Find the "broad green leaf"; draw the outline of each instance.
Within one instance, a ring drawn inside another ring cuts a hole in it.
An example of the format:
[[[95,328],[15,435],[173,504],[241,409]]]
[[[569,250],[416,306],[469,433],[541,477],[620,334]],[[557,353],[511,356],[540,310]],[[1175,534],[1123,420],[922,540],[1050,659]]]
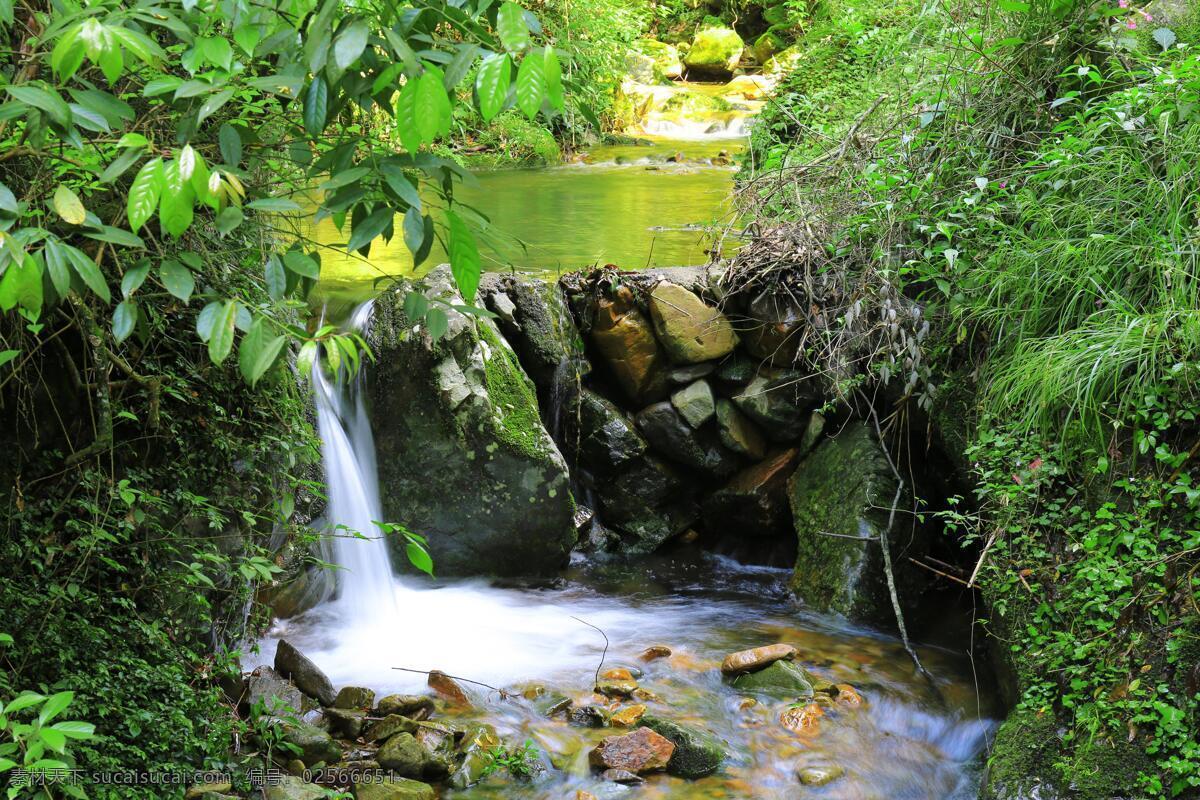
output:
[[[93,259],[73,246],[65,244],[60,244],[76,272],[84,283],[99,297],[107,303],[111,301],[111,294],[103,275]]]
[[[131,185],[127,200],[127,215],[131,230],[136,233],[153,215],[158,206],[163,184],[164,167],[161,158],[155,158],[142,166]]]
[[[134,248],[141,248],[146,246],[141,238],[123,229],[105,225],[96,230],[84,230],[83,235],[92,239]]]
[[[434,577],[432,560],[429,554],[422,546],[415,542],[410,541],[406,543],[406,555],[411,564],[419,570],[427,574],[431,577]]]
[[[244,218],[242,210],[234,206],[230,206],[221,211],[216,217],[214,222],[217,229],[221,234],[227,234],[234,230],[243,222]]]
[[[340,70],[345,70],[353,64],[363,52],[367,45],[369,34],[368,24],[363,19],[355,19],[339,34],[334,42],[333,49],[334,63]]]
[[[239,349],[239,368],[246,382],[253,387],[274,363],[286,342],[286,337],[279,335],[272,335],[267,325],[262,318],[256,318],[241,342]]]
[[[300,373],[306,376],[310,374],[316,360],[318,353],[318,345],[316,341],[308,341],[301,347],[297,357],[297,367]]]
[[[395,108],[395,116],[397,124],[397,132],[405,149],[410,153],[415,153],[419,150],[421,143],[421,136],[416,119],[416,99],[418,91],[418,80],[410,79],[397,96]]]
[[[38,717],[40,724],[45,725],[63,711],[74,700],[74,693],[70,691],[63,691],[50,696],[40,710]]]
[[[396,195],[410,206],[420,209],[422,202],[417,188],[405,175],[402,169],[393,163],[385,163],[380,166],[380,171],[388,185]]]
[[[208,340],[208,351],[210,359],[214,364],[221,364],[231,352],[235,334],[235,327],[238,314],[238,304],[231,300],[226,300],[220,306],[213,321]]]
[[[311,81],[304,97],[303,116],[304,128],[311,136],[316,137],[322,133],[326,124],[327,116],[328,88],[323,77],[318,75]]]
[[[518,69],[516,88],[516,102],[525,115],[532,120],[538,114],[546,93],[544,71],[545,60],[543,55],[534,50],[524,57]]]
[[[272,299],[279,300],[285,296],[287,291],[287,277],[283,265],[277,255],[271,254],[267,259],[265,265],[265,281],[268,293]]]
[[[294,201],[286,198],[259,198],[248,203],[246,207],[250,209],[273,213],[278,213],[301,210],[301,206]]]
[[[352,252],[368,248],[371,242],[391,225],[395,213],[391,208],[385,207],[374,211],[353,226],[352,234],[347,245],[347,251]]]
[[[131,300],[124,300],[114,308],[112,323],[112,329],[114,337],[117,343],[121,343],[133,332],[138,316],[138,309],[136,303]]]
[[[51,53],[51,68],[60,78],[64,82],[68,81],[80,67],[86,54],[86,48],[79,38],[82,25],[76,24],[65,32],[57,41]]]
[[[187,302],[195,289],[195,278],[189,269],[173,259],[163,260],[160,266],[160,280],[169,293],[182,301]]]
[[[248,55],[253,55],[261,37],[258,26],[250,23],[243,23],[235,28],[234,33],[234,40],[243,51]]]
[[[34,85],[23,85],[13,86],[9,85],[4,89],[17,100],[45,112],[53,122],[64,128],[70,125],[72,120],[72,115],[69,105],[55,92]]]
[[[159,219],[163,232],[171,236],[177,237],[183,234],[190,226],[193,219],[195,195],[190,180],[190,175],[184,176],[180,160],[176,159],[166,164],[163,169],[162,190],[159,207]]]
[[[118,129],[123,123],[134,120],[135,112],[130,105],[112,94],[98,89],[81,89],[71,88],[70,93],[77,103],[103,116],[110,126]]]
[[[72,225],[80,225],[86,220],[86,211],[79,197],[69,188],[63,184],[59,184],[55,191],[53,198],[54,209],[63,220]]]
[[[314,280],[319,279],[320,270],[318,265],[310,256],[299,250],[291,250],[284,254],[283,259],[285,266],[291,271],[300,276],[310,278]]]
[[[561,66],[557,55],[552,47],[548,46],[543,49],[545,53],[543,70],[544,74],[546,98],[552,106],[560,112],[564,111],[565,99],[562,83],[561,72]]]
[[[231,89],[225,89],[209,97],[201,106],[197,114],[197,125],[201,124],[207,118],[217,111],[229,101],[233,97],[234,91]]]
[[[425,317],[425,322],[427,330],[432,340],[436,342],[442,338],[448,330],[449,324],[448,318],[444,310],[438,307],[434,307],[429,309]]]
[[[403,233],[405,244],[414,255],[420,251],[425,243],[425,237],[426,231],[424,218],[417,207],[413,206],[406,211],[403,222]]]
[[[10,362],[18,356],[20,352],[19,350],[8,349],[0,351],[0,367],[1,367]],[[3,764],[4,760],[0,758],[0,773],[4,770]]]
[[[511,62],[507,53],[497,53],[483,60],[479,67],[476,80],[476,88],[479,110],[485,122],[489,121],[502,110],[508,95],[511,77]]]
[[[46,700],[45,696],[32,692],[24,692],[19,695],[5,707],[5,714],[10,716],[15,712],[38,705]]]
[[[469,229],[453,211],[446,211],[448,227],[448,245],[452,274],[463,298],[468,303],[473,303],[480,278],[481,264],[475,238]]]
[[[91,739],[96,728],[93,724],[81,721],[76,721],[68,720],[55,723],[52,728],[65,734],[68,738],[82,740]]]
[[[225,164],[231,167],[236,167],[240,163],[242,155],[242,140],[237,128],[225,122],[219,129],[219,147],[222,158]]]
[[[444,135],[449,129],[451,105],[443,83],[440,71],[433,67],[427,67],[426,71],[417,82],[417,89],[413,111],[417,129],[423,143],[430,143],[439,135]]]
[[[206,343],[210,340],[213,328],[224,304],[220,301],[211,301],[205,305],[197,316],[195,325],[197,333],[201,340]]]
[[[99,178],[102,183],[112,183],[122,175],[145,154],[139,146],[132,148],[125,148],[105,169]]]
[[[1158,27],[1152,33],[1152,37],[1160,46],[1164,51],[1169,49],[1177,42],[1177,35],[1172,29],[1165,27]]]
[[[16,307],[40,314],[43,302],[42,269],[38,261],[26,254],[21,260],[9,263],[0,280],[0,310],[9,311]]]
[[[142,285],[149,273],[151,263],[147,260],[143,260],[136,265],[125,272],[122,278],[121,285],[121,290],[123,297],[128,298]]]
[[[54,239],[47,239],[43,252],[46,266],[53,286],[59,297],[65,298],[71,290],[71,280],[70,267],[67,260],[67,255],[58,241]]]
[[[514,2],[504,2],[497,12],[497,32],[505,48],[511,52],[518,52],[531,44],[523,9]]]
[[[456,46],[456,52],[453,58],[446,66],[444,71],[443,82],[447,92],[452,93],[469,71],[479,50],[475,44],[463,43]]]

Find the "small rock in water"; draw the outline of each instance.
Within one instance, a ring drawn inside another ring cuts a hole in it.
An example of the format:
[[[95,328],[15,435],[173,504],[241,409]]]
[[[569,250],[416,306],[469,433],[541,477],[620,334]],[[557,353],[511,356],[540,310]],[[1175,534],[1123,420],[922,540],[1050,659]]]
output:
[[[472,704],[465,692],[454,680],[444,673],[436,670],[430,672],[428,678],[428,686],[434,690],[452,705],[460,707],[468,707]]]
[[[626,727],[632,727],[644,716],[647,710],[647,706],[640,704],[635,704],[621,709],[613,714],[610,721],[613,726]]]
[[[848,684],[838,684],[836,687],[838,691],[835,700],[839,704],[851,707],[858,707],[862,705],[864,701],[860,694],[854,688]]]
[[[577,790],[575,797],[575,800],[598,800],[598,798],[593,794],[584,790]]]
[[[621,667],[613,667],[601,673],[601,679],[624,680],[631,680],[635,678],[633,674],[629,669]]]
[[[608,678],[602,677],[595,687],[595,691],[609,697],[629,697],[639,688],[637,682],[631,678]],[[629,674],[626,670],[625,674]]]
[[[339,709],[370,709],[375,703],[375,694],[373,690],[362,687],[345,686],[338,693],[333,702],[333,707]]]
[[[820,718],[825,715],[819,704],[813,703],[802,706],[794,706],[784,711],[780,717],[780,722],[783,727],[792,732],[802,736],[814,736],[819,733],[820,725]]]
[[[589,761],[593,766],[603,769],[617,769],[626,770],[638,774],[664,770],[669,762],[676,746],[664,737],[647,728],[640,728],[625,735],[605,737],[589,754]]]
[[[374,712],[375,716],[386,717],[394,714],[421,720],[434,711],[434,700],[427,696],[394,694],[380,698]]]
[[[798,697],[809,698],[813,697],[813,689],[806,673],[802,668],[787,660],[779,660],[756,672],[744,673],[733,678],[732,684],[734,688],[744,692],[763,693],[777,697],[794,699]]]
[[[365,723],[366,713],[359,710],[339,708],[326,709],[325,716],[329,722],[329,729],[336,735],[344,739],[353,740],[357,739],[362,732]]]
[[[568,714],[568,722],[577,727],[599,728],[608,727],[609,723],[609,716],[606,710],[596,705],[587,705],[571,709]]]
[[[572,700],[564,695],[552,692],[540,696],[532,701],[532,704],[539,714],[544,717],[552,717],[571,708],[572,704]]]
[[[845,769],[838,765],[825,765],[823,766],[812,766],[801,768],[797,773],[800,782],[809,786],[823,786],[845,775]]]
[[[646,661],[651,661],[656,659],[670,657],[673,651],[668,647],[663,645],[655,645],[645,649],[640,656],[641,660]]]
[[[627,785],[633,785],[643,783],[644,779],[632,772],[622,769],[608,769],[603,772],[600,777],[605,781]]]
[[[274,661],[275,670],[284,678],[290,678],[301,691],[328,707],[333,703],[335,696],[333,687],[328,677],[309,659],[286,640],[279,640]]]
[[[721,665],[722,672],[727,675],[733,675],[760,670],[777,661],[794,659],[798,651],[792,645],[779,643],[732,653],[726,656]]]
[[[668,766],[668,772],[685,778],[694,779],[710,775],[719,769],[727,757],[725,746],[713,733],[652,715],[647,714],[642,720],[641,724],[671,741],[675,746],[675,751]]]

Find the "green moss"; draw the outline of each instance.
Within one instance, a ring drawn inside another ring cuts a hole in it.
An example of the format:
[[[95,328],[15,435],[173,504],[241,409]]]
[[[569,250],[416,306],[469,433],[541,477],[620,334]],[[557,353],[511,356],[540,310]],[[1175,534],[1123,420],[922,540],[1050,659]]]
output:
[[[517,362],[515,356],[487,323],[479,325],[480,336],[489,346],[490,352],[485,362],[485,381],[498,423],[497,438],[509,448],[535,459],[545,454],[544,434],[533,386]]]
[[[1032,710],[1018,708],[1011,713],[997,733],[987,765],[987,773],[981,794],[984,800],[999,800],[1010,797],[1026,796],[1034,785],[1043,779],[1038,776],[1055,775],[1055,758],[1062,748],[1053,714],[1039,714]],[[1051,791],[1049,796],[1057,796],[1057,791]]]

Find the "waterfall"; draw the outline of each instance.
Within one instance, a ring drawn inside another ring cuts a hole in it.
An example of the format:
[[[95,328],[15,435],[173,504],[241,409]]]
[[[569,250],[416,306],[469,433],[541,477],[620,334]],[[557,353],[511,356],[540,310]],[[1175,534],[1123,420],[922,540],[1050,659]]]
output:
[[[337,574],[338,599],[350,616],[364,617],[395,610],[394,582],[387,542],[376,522],[383,520],[379,496],[374,444],[364,397],[366,389],[362,371],[352,378],[344,366],[332,379],[318,366],[312,370],[315,401],[327,486],[327,526],[334,538],[334,559],[340,569]],[[359,306],[349,321],[353,328],[360,330],[369,318],[371,303]]]

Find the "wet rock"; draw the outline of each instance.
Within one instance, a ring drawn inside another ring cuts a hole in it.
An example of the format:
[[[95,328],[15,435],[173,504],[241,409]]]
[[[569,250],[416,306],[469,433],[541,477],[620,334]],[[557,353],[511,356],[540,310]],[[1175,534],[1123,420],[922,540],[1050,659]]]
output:
[[[719,439],[724,446],[733,452],[754,460],[762,459],[767,453],[767,444],[761,432],[731,401],[723,398],[716,401],[715,408]]]
[[[737,337],[728,319],[716,308],[706,304],[693,293],[674,283],[662,281],[650,292],[649,309],[654,328],[667,354],[678,363],[688,364],[723,358],[737,346]]]
[[[809,737],[817,735],[820,729],[820,719],[824,716],[824,712],[818,703],[810,703],[805,705],[793,706],[781,713],[780,724],[786,729],[798,735]]]
[[[338,708],[330,708],[325,711],[325,716],[329,723],[330,731],[335,735],[348,740],[355,740],[360,736],[366,721],[366,712],[359,710],[354,710]]]
[[[534,708],[542,717],[552,717],[568,710],[572,705],[572,700],[564,695],[557,693],[548,693],[539,697],[533,701]]]
[[[652,552],[670,538],[686,530],[696,519],[698,511],[693,501],[693,489],[678,470],[657,457],[647,454],[629,463],[610,481],[597,488],[605,523],[632,540],[620,546],[625,556]]]
[[[363,734],[363,738],[369,742],[383,741],[399,733],[415,733],[418,727],[417,721],[398,714],[389,714],[382,719],[372,723]]]
[[[801,783],[808,786],[824,786],[843,776],[846,772],[842,766],[830,764],[832,765],[810,766],[802,767],[797,772],[797,776]]]
[[[724,27],[710,27],[697,32],[683,59],[685,65],[689,71],[709,75],[719,75],[732,73],[737,66],[744,48],[744,42],[733,29]]]
[[[302,776],[304,772],[308,769],[302,760],[295,758],[288,761],[285,768],[291,775]]]
[[[864,701],[860,694],[851,686],[847,684],[838,684],[835,699],[835,703],[848,707],[858,707],[862,705]]]
[[[638,428],[658,453],[683,465],[714,475],[728,475],[737,468],[736,458],[724,448],[710,431],[694,431],[683,419],[669,402],[661,402],[644,408],[636,417]]]
[[[784,643],[777,643],[728,654],[724,659],[720,668],[725,675],[733,675],[760,670],[777,661],[794,659],[798,652],[795,647]]]
[[[389,715],[400,715],[413,718],[421,718],[417,715],[422,713],[427,714],[432,713],[434,709],[434,703],[431,697],[420,695],[413,695],[393,694],[381,698],[373,712],[374,716],[385,717]]]
[[[781,452],[734,475],[727,484],[710,496],[703,504],[703,515],[707,526],[712,530],[725,531],[740,536],[770,537],[787,535],[792,527],[787,485],[798,461],[800,450],[793,448]]]
[[[792,591],[807,605],[821,612],[836,612],[858,620],[884,619],[892,614],[880,547],[873,542],[885,527],[897,485],[883,453],[866,426],[858,423],[845,427],[837,436],[821,443],[801,462],[789,482],[788,489],[798,546],[797,559],[791,582]],[[924,538],[906,535],[890,540],[900,598],[916,596],[919,584],[899,550],[902,539],[906,555],[917,556],[924,550]]]
[[[331,705],[335,698],[333,687],[327,676],[309,659],[286,640],[279,640],[274,661],[275,671],[284,678],[289,678],[303,692],[326,706]]]
[[[391,770],[402,777],[413,778],[422,777],[427,759],[426,751],[411,733],[399,733],[389,738],[377,753],[376,759],[383,769]]]
[[[459,707],[469,707],[471,703],[466,693],[455,680],[442,672],[435,670],[428,674],[427,685],[450,704]]]
[[[578,437],[568,436],[568,442],[579,441],[579,452],[582,462],[593,471],[599,474],[610,474],[646,451],[647,443],[636,429],[632,420],[616,405],[591,390],[583,389],[579,404]]]
[[[640,654],[640,658],[644,661],[649,661],[672,656],[672,649],[663,645],[654,645],[647,648]]]
[[[610,782],[625,785],[635,785],[644,783],[644,779],[638,775],[628,770],[622,769],[607,769],[600,775],[601,779]]]
[[[640,721],[647,711],[647,706],[640,704],[637,704],[625,707],[612,714],[610,721],[614,727],[632,727]]]
[[[302,710],[303,700],[300,690],[270,667],[263,666],[254,670],[247,682],[247,700],[252,710],[259,709],[262,713],[279,715],[287,713],[299,714]]]
[[[340,709],[369,709],[375,704],[375,695],[374,691],[363,687],[345,686],[338,693],[333,703],[334,707]]]
[[[528,276],[487,275],[481,280],[480,291],[488,308],[500,316],[499,326],[516,353],[521,365],[538,388],[540,401],[548,400],[562,366],[567,363],[587,372],[583,341],[557,283]]]
[[[500,744],[500,739],[491,725],[478,725],[466,732],[458,747],[458,752],[462,759],[461,764],[451,775],[448,782],[453,788],[464,789],[475,784],[484,777],[486,771],[492,762],[489,752]]]
[[[618,382],[629,398],[636,402],[647,402],[662,396],[666,387],[665,374],[666,362],[650,323],[638,308],[628,287],[620,287],[612,298],[601,299],[597,306],[590,334],[593,343]]]
[[[328,732],[313,725],[299,722],[284,722],[282,726],[283,740],[300,750],[299,757],[309,768],[319,763],[332,764],[340,760],[342,753],[341,749]]]
[[[629,697],[639,688],[637,682],[631,678],[627,679],[617,678],[606,678],[602,677],[595,685],[595,691],[609,697]]]
[[[262,788],[262,795],[265,800],[322,800],[327,796],[325,791],[320,787],[291,775],[282,775],[276,780],[265,784]]]
[[[760,367],[759,363],[750,359],[739,352],[735,352],[732,356],[722,361],[711,379],[718,391],[726,395],[735,395],[758,374]]]
[[[367,338],[377,359],[372,382],[373,425],[385,519],[399,519],[428,536],[430,552],[439,574],[477,574],[482,563],[495,575],[551,573],[565,565],[576,539],[567,465],[542,423],[533,386],[491,319],[469,319],[451,309],[447,332],[436,344],[403,313],[405,293],[416,289],[432,302],[461,303],[448,269],[441,266],[416,283],[407,282],[377,298]],[[401,552],[392,562],[397,565],[408,563]]]
[[[667,739],[648,728],[642,727],[628,734],[606,737],[589,754],[590,763],[595,767],[603,769],[621,769],[640,774],[662,770],[666,768],[675,750],[675,745]]]
[[[647,714],[641,719],[641,724],[672,742],[675,748],[667,767],[668,773],[691,779],[701,778],[717,771],[722,765],[728,754],[723,743],[712,733],[691,726],[678,723],[655,715]]]
[[[757,358],[764,359],[777,366],[790,366],[795,360],[806,321],[802,312],[790,297],[773,295],[764,293],[751,301],[747,313],[753,323],[741,338],[746,351]]]
[[[455,732],[444,726],[429,722],[419,723],[417,731],[414,735],[418,742],[425,750],[428,756],[424,766],[423,777],[427,780],[442,780],[449,776],[456,766],[455,759]]]
[[[804,46],[794,45],[775,54],[766,61],[763,66],[764,75],[777,79],[787,75],[802,65],[805,59]]]
[[[678,49],[674,46],[657,40],[644,39],[634,43],[634,47],[643,55],[651,59],[652,63],[652,79],[655,83],[682,77],[683,71],[683,66]]]
[[[432,786],[422,782],[400,777],[382,776],[367,782],[356,783],[354,787],[355,800],[435,800],[436,793]]]
[[[568,713],[568,721],[572,726],[588,728],[603,728],[609,726],[609,714],[607,710],[600,706],[590,704],[572,708]]]
[[[811,380],[804,377],[801,373],[790,371],[770,370],[756,376],[732,399],[738,408],[760,426],[767,437],[775,441],[790,441],[798,438],[805,432],[813,406],[818,402],[819,393]]]
[[[732,684],[739,691],[751,693],[759,693],[781,698],[790,699],[801,697],[807,698],[813,696],[813,689],[807,675],[803,669],[789,661],[777,661],[762,669],[755,672],[741,674],[733,679]]]
[[[184,795],[184,800],[197,800],[206,794],[224,794],[232,791],[232,784],[227,781],[222,782],[211,782],[194,784],[187,789]]]
[[[581,789],[576,792],[575,796],[575,800],[599,800],[596,795]]]
[[[667,375],[668,383],[675,386],[682,386],[690,384],[712,373],[717,367],[717,363],[712,361],[674,368]]]
[[[671,394],[671,404],[683,419],[693,428],[698,428],[715,415],[715,400],[710,386],[704,380],[699,380]]]

